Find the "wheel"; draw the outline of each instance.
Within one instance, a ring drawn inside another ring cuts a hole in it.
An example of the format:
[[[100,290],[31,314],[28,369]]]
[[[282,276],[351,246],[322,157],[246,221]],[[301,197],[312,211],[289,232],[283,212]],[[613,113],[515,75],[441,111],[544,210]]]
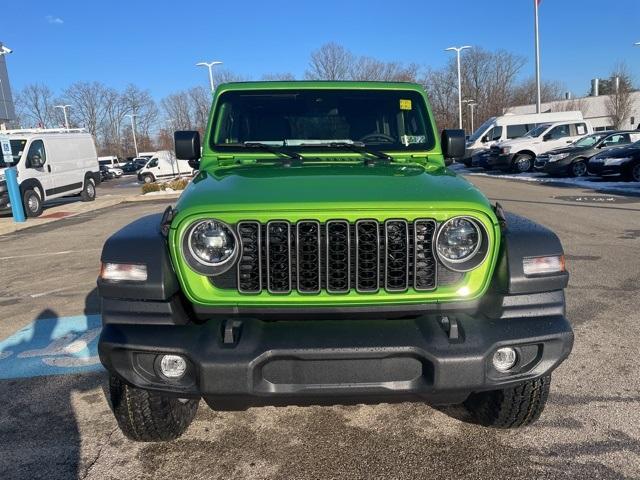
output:
[[[528,154],[518,154],[514,159],[512,165],[512,170],[517,173],[522,173],[529,172],[533,165],[533,157]]]
[[[467,409],[481,425],[497,428],[516,428],[531,424],[537,420],[543,411],[548,398],[551,376],[546,376],[506,389],[471,394],[464,405]]]
[[[579,177],[587,175],[587,166],[584,160],[577,160],[572,163],[569,167],[569,172],[572,177]]]
[[[114,414],[118,424],[123,433],[129,438],[136,441],[167,441],[176,439],[185,432],[196,415],[199,400],[187,399],[180,399],[129,386],[111,374],[109,383],[110,397]]]
[[[156,180],[152,174],[144,174],[142,178],[143,182],[147,184],[152,183]]]
[[[640,163],[637,163],[631,167],[629,178],[633,181],[640,182]]]
[[[29,217],[37,217],[41,215],[43,210],[42,201],[39,191],[32,189],[26,189],[23,194],[23,204],[26,216]]]
[[[81,200],[84,202],[92,201],[96,199],[96,195],[95,180],[88,178],[84,180],[86,181],[83,189],[81,193]]]

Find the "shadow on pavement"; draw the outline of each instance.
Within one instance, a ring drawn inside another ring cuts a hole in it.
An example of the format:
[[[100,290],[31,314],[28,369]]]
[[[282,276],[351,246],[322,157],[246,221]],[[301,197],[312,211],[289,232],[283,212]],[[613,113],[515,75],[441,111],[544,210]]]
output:
[[[105,378],[103,371],[82,374],[60,375],[0,380],[0,479],[14,480],[29,479],[77,479],[84,468],[81,461],[81,440],[77,416],[72,401],[74,396],[94,390],[102,386]],[[53,309],[44,309],[34,320],[34,333],[30,339],[11,347],[14,352],[22,352],[41,348],[43,337],[54,341],[53,332],[58,323],[50,320],[60,318]],[[97,313],[95,288],[86,298],[85,311],[87,315]],[[99,434],[101,430],[97,424],[94,433]]]

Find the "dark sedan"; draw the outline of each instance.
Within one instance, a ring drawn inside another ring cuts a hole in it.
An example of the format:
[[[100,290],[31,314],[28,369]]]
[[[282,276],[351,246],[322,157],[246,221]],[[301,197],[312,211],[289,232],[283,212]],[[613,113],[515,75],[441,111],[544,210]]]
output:
[[[591,158],[588,163],[588,169],[589,173],[602,176],[609,175],[620,175],[629,180],[640,182],[640,141],[630,145],[601,153]]]
[[[556,176],[572,176],[577,177],[586,175],[588,171],[587,164],[590,158],[613,149],[629,145],[640,138],[640,131],[609,131],[588,135],[565,147],[552,150],[537,157],[534,165],[537,170]]]
[[[134,174],[144,167],[148,161],[147,159],[136,158],[131,161],[127,163],[123,166],[123,170],[124,174]]]

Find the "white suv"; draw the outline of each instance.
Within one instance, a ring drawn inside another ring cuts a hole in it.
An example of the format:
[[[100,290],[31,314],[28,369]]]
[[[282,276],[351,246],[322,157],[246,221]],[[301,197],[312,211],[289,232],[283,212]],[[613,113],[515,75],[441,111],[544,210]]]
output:
[[[504,141],[492,146],[487,162],[490,167],[495,167],[505,170],[510,170],[520,173],[531,171],[535,161],[536,156],[566,145],[585,135],[593,133],[593,128],[587,120],[563,122],[544,123],[529,131],[525,136],[515,139]]]

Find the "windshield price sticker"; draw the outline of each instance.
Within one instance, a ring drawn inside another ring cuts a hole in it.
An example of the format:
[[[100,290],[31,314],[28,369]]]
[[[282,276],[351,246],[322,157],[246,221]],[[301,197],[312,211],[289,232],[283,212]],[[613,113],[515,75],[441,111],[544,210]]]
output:
[[[5,163],[12,163],[13,159],[11,147],[9,139],[6,137],[0,136],[0,146],[4,160]]]
[[[409,99],[400,99],[400,109],[403,110],[411,110],[412,108],[412,101]]]

